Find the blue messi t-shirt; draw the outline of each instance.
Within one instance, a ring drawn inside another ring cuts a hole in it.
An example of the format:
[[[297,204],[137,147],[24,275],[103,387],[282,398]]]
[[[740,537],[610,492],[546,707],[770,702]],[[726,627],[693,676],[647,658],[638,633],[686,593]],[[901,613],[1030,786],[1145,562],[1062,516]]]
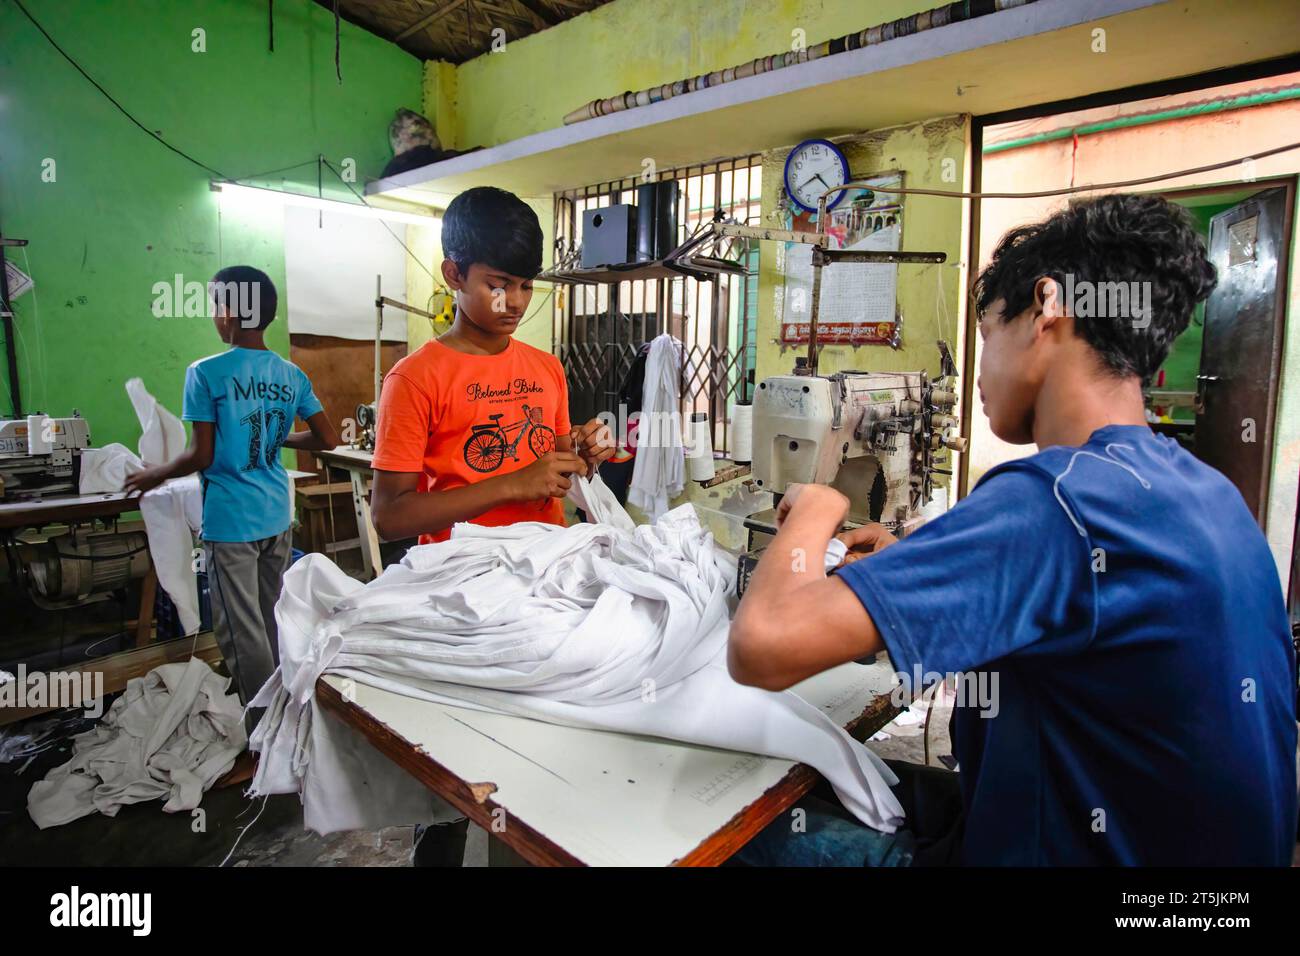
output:
[[[323,409],[304,372],[271,351],[236,347],[193,363],[186,372],[182,416],[185,420],[216,423],[212,465],[202,471],[203,495],[202,538],[218,542],[257,541],[283,533],[291,524],[288,476],[280,461],[280,448],[292,429],[295,417],[306,419]]]
[[[838,571],[872,615],[896,669],[912,684],[932,682],[932,673],[960,675],[953,737],[966,810],[962,862],[974,865],[1290,865],[1297,827],[1295,658],[1276,565],[1255,520],[1232,483],[1174,443],[1140,426],[1110,426],[1097,430],[1084,447],[1056,447],[992,469],[967,498],[896,545]]]

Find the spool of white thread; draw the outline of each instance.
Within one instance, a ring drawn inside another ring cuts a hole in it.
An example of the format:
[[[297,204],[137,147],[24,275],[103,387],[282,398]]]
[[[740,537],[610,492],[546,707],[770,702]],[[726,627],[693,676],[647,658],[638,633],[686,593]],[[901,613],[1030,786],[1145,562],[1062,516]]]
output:
[[[694,412],[689,423],[688,474],[692,481],[706,481],[712,479],[715,474],[710,424],[706,412]]]
[[[48,416],[41,414],[27,415],[28,443],[28,454],[33,455],[43,455],[51,453],[53,449],[53,442],[47,438],[46,429]]]
[[[752,462],[752,418],[753,406],[749,404],[735,404],[732,409],[731,432],[730,439],[733,461],[739,464],[747,464]]]

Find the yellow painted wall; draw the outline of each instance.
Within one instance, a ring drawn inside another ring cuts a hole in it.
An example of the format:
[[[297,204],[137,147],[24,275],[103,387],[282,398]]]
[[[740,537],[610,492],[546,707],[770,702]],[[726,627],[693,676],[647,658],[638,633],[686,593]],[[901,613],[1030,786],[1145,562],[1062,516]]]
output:
[[[826,345],[820,351],[819,374],[851,369],[878,371],[940,370],[936,339],[946,339],[957,356],[964,298],[964,201],[926,196],[904,197],[902,248],[908,251],[943,251],[949,258],[943,265],[900,266],[897,285],[898,305],[903,324],[902,347]],[[944,117],[922,123],[868,133],[839,145],[845,151],[853,178],[867,178],[885,172],[902,171],[903,185],[960,191],[966,188],[969,117]],[[773,244],[764,243],[760,264],[757,378],[790,374],[796,355],[806,355],[806,346],[785,346],[779,342],[779,288],[782,276],[777,272]],[[782,172],[788,149],[765,153],[763,164],[763,207],[765,219],[775,206],[783,189]],[[943,182],[943,160],[952,159],[957,181]],[[852,264],[832,268],[853,269]]]
[[[460,148],[495,145],[562,124],[562,116],[593,99],[674,81],[793,48],[796,28],[803,31],[807,46],[937,6],[934,0],[713,0],[687,4],[677,0],[617,0],[529,37],[508,42],[500,52],[484,54],[455,68],[454,131],[437,126],[444,144]],[[435,75],[434,85],[446,92],[445,64],[426,66],[426,107],[430,74]]]

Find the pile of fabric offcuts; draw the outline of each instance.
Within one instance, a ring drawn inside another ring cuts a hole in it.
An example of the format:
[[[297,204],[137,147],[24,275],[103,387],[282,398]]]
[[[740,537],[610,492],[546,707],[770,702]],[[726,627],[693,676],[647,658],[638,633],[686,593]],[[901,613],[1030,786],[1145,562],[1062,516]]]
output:
[[[289,569],[277,611],[281,665],[251,704],[268,708],[249,743],[261,756],[251,793],[301,793],[307,826],[321,833],[443,820],[425,788],[347,727],[319,710],[314,698],[315,680],[325,672],[412,697],[579,727],[634,733],[807,762],[823,773],[851,812],[868,825],[891,832],[902,822],[902,809],[889,789],[897,780],[884,764],[814,707],[791,692],[775,693],[738,685],[724,665],[735,559],[717,547],[689,505],[672,510],[653,525],[635,526],[600,479],[574,481],[575,502],[596,522],[564,528],[533,522],[498,528],[457,524],[449,541],[414,548],[367,586],[348,577],[322,555],[309,555]]]
[[[73,757],[33,786],[28,795],[28,813],[41,829],[61,825],[97,811],[114,817],[123,805],[165,798],[165,812],[189,811],[198,806],[206,789],[230,770],[247,743],[242,708],[236,695],[226,693],[230,680],[219,676],[203,661],[193,657],[187,662],[162,665],[140,678],[133,678],[98,726],[74,738]]]

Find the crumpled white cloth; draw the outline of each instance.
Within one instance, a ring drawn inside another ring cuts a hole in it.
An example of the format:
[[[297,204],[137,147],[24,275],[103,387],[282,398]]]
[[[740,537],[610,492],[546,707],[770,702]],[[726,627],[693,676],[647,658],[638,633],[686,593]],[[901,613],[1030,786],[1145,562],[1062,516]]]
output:
[[[133,378],[126,382],[126,390],[142,429],[142,434],[138,445],[139,457],[145,464],[150,466],[164,464],[181,454],[187,446],[185,429],[180,419],[164,407],[148,392],[140,378]]]
[[[685,461],[680,414],[680,385],[683,344],[670,334],[664,333],[652,340],[646,360],[640,423],[637,431],[638,441],[628,493],[628,501],[645,512],[652,523],[668,511],[669,501],[681,493],[685,483]]]
[[[145,523],[151,557],[160,583],[176,607],[185,634],[192,634],[200,628],[201,622],[195,566],[194,536],[200,531],[202,522],[202,498],[201,481],[199,475],[190,475],[182,478],[170,480],[144,494],[139,500],[139,508]]]
[[[215,780],[229,771],[246,745],[243,710],[236,695],[226,693],[230,680],[219,676],[204,661],[193,657],[188,662],[162,665],[140,678],[134,678],[98,725],[74,738],[73,759],[54,769],[28,793],[28,810],[34,822],[42,829],[63,824],[97,811],[114,817],[122,805],[166,798],[164,812],[192,811]]]
[[[299,792],[303,799],[306,825],[321,833],[429,820],[429,796],[420,784],[315,706],[315,681],[325,671],[416,698],[581,727],[641,734],[807,762],[825,774],[846,807],[866,824],[891,832],[902,822],[903,810],[888,788],[898,781],[883,762],[794,692],[774,693],[734,683],[724,665],[735,559],[715,545],[689,505],[672,510],[654,525],[635,526],[598,478],[578,481],[581,507],[600,522],[563,528],[535,522],[496,528],[457,524],[449,541],[410,549],[404,560],[365,586],[349,577],[322,555],[308,555],[289,569],[277,609],[281,665],[250,705],[268,708],[249,743],[261,756],[251,793]]]
[[[202,512],[201,480],[196,474],[167,482],[141,496],[139,507],[145,525],[150,554],[160,584],[176,608],[185,634],[196,633],[201,625],[194,556],[194,536],[201,530]],[[112,444],[83,451],[79,489],[82,494],[121,492],[127,475],[149,464],[164,463],[182,452],[186,445],[184,428],[180,421],[146,391],[141,380],[137,378],[127,382],[126,388],[142,430],[139,458],[122,444]]]
[[[111,443],[102,447],[84,449],[81,454],[79,493],[84,494],[116,493],[122,490],[127,475],[144,467],[141,460],[125,446],[117,443]]]

